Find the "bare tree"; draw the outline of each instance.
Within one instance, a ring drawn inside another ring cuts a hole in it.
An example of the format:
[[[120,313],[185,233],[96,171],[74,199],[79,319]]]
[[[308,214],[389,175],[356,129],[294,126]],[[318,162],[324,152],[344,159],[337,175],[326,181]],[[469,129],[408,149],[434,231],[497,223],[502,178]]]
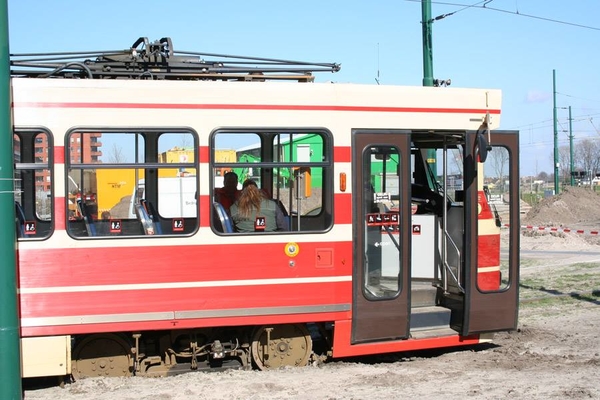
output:
[[[559,180],[566,182],[570,179],[570,151],[569,146],[561,146],[558,150],[559,174]],[[553,165],[554,163],[554,155],[551,155]]]
[[[584,171],[592,176],[600,170],[600,142],[596,139],[586,138],[577,143],[574,149],[574,156],[577,169]]]
[[[543,180],[544,182],[548,182],[549,180],[549,175],[545,171],[541,171],[537,176],[537,180]]]
[[[193,142],[191,134],[182,134],[180,138],[180,144],[182,149],[185,149],[191,147]]]
[[[122,163],[126,162],[126,156],[123,151],[123,148],[115,143],[113,143],[108,156],[108,162],[111,163]]]
[[[585,138],[575,144],[573,150],[573,162],[574,170],[579,171],[584,171],[593,177],[596,173],[600,172],[600,140],[593,138]],[[569,146],[561,146],[559,149],[559,169],[560,179],[564,182],[570,182],[571,162],[571,154]]]
[[[494,147],[489,154],[487,163],[491,166],[492,170],[495,175],[499,180],[502,189],[504,190],[504,178],[505,172],[504,172],[508,165],[509,158],[509,154],[507,149],[502,147]]]

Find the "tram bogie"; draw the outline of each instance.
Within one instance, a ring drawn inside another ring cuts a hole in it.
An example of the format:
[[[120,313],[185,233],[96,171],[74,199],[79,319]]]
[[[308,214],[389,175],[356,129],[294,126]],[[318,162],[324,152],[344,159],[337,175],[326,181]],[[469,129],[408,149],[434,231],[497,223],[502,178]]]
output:
[[[72,374],[76,380],[87,377],[120,376],[129,376],[133,375],[151,377],[168,376],[193,371],[219,370],[231,368],[268,370],[283,367],[301,367],[313,363],[325,362],[331,353],[323,343],[313,349],[313,337],[317,342],[325,339],[322,335],[331,335],[323,324],[286,324],[256,326],[215,328],[111,334],[94,334],[77,336],[73,342],[73,359]]]

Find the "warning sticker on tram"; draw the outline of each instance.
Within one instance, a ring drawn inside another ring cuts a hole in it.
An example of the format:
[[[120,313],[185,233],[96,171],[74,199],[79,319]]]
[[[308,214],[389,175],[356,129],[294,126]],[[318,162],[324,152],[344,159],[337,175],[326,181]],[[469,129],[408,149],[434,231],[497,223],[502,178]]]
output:
[[[37,231],[36,226],[36,222],[34,221],[26,221],[24,225],[24,233],[27,235],[35,235]]]
[[[386,192],[376,192],[378,193],[374,193],[374,202],[377,203],[387,202],[391,201],[391,194]]]
[[[181,218],[176,218],[172,219],[172,230],[175,232],[182,232],[184,229],[184,220]]]
[[[391,226],[398,225],[399,219],[399,213],[370,213],[366,215],[366,220],[367,226]]]
[[[121,220],[110,220],[110,233],[121,233],[122,229],[122,224]]]

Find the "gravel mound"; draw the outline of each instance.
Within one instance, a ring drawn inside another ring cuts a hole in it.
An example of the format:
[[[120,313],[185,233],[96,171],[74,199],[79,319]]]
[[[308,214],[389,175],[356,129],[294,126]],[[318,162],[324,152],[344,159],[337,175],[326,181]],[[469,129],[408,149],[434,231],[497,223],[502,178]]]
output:
[[[589,188],[577,187],[567,187],[564,191],[557,195],[545,199],[530,209],[526,215],[522,217],[522,223],[530,225],[562,227],[587,226],[600,226],[600,195]]]

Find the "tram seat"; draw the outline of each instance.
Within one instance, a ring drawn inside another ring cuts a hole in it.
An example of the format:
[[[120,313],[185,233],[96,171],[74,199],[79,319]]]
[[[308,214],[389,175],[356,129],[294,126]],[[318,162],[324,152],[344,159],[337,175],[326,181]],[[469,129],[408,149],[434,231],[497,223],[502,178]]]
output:
[[[289,231],[291,228],[292,224],[292,220],[290,215],[289,214],[282,201],[277,199],[273,199],[273,200],[276,204],[284,218],[284,220],[286,225],[283,229],[279,229],[277,230],[285,231]]]
[[[227,233],[233,233],[234,231],[233,225],[229,216],[225,210],[222,204],[217,202],[213,202],[214,216],[214,221],[219,221],[220,225],[219,224],[215,224],[217,231]]]
[[[141,199],[140,202],[144,208],[148,216],[152,222],[155,234],[162,234],[162,230],[160,222],[160,219],[158,218],[158,214],[155,208],[152,203],[144,199]]]
[[[25,236],[25,224],[26,220],[23,208],[19,202],[15,201],[16,223],[17,221],[17,233],[18,237],[22,237],[21,238]]]
[[[91,214],[88,209],[88,208],[82,200],[78,200],[77,203],[80,212],[83,217],[88,235],[89,236],[97,236],[97,233],[96,228],[94,224],[93,218]]]

